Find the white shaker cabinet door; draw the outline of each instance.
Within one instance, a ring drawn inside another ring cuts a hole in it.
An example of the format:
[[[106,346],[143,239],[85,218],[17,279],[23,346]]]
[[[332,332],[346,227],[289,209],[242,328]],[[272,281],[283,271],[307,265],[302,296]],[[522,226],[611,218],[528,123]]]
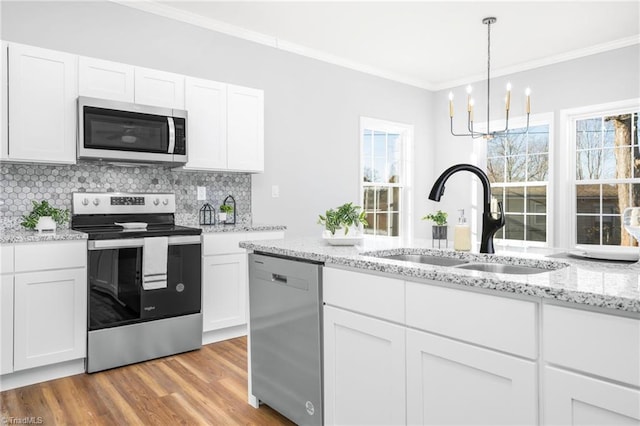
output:
[[[414,330],[407,330],[407,423],[413,425],[471,424],[494,425],[538,425],[537,382],[537,372],[536,363],[471,345]]]
[[[185,76],[147,68],[135,67],[135,103],[183,110],[185,105]]]
[[[324,306],[324,377],[325,425],[405,425],[405,331],[403,327],[387,322],[335,308]]]
[[[13,341],[14,291],[14,278],[12,274],[0,275],[0,375],[13,372]]]
[[[14,371],[86,357],[87,304],[86,268],[69,269],[15,274],[14,345]]]
[[[126,102],[134,102],[134,66],[115,62],[85,57],[79,57],[79,95],[84,96]]]
[[[227,123],[226,116],[227,88],[226,84],[208,80],[197,79],[189,77],[186,79],[185,98],[185,107],[188,112],[187,130],[188,140],[188,162],[184,168],[202,170],[218,170],[227,168]]]
[[[247,258],[247,254],[232,254],[228,255],[203,256],[203,327],[204,332],[240,325],[246,324],[247,320]]]
[[[227,116],[227,157],[229,170],[260,172],[264,171],[264,94],[262,90],[230,85],[228,85]]]
[[[544,416],[543,425],[570,425],[577,426],[596,425],[619,426],[638,426],[640,422],[640,394],[639,390],[547,366],[544,370],[543,390],[544,404],[543,410]]]
[[[16,44],[9,44],[8,92],[9,114],[8,154],[10,160],[55,163],[75,163],[76,156],[77,76],[77,56],[61,52]]]

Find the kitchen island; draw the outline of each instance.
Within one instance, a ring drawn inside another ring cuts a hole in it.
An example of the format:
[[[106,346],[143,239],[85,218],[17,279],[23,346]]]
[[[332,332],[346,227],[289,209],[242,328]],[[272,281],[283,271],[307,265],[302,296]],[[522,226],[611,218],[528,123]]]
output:
[[[367,243],[350,247],[329,246],[322,239],[288,239],[276,241],[242,242],[242,247],[255,252],[324,263],[322,297],[323,306],[324,424],[531,424],[638,424],[640,420],[640,301],[639,270],[634,264],[615,262],[595,262],[571,258],[551,249],[546,253],[514,253],[500,250],[494,255],[432,250],[427,240],[402,244]],[[472,262],[503,263],[544,269],[536,274],[504,274],[380,258],[398,254],[438,255]]]

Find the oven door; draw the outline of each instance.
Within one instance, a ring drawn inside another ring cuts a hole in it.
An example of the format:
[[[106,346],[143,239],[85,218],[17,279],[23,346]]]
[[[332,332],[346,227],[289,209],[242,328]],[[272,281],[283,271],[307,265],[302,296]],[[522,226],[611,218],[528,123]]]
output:
[[[143,238],[106,240],[90,240],[88,255],[88,322],[89,330],[95,330],[157,319],[197,313],[201,311],[201,245],[199,236],[175,236],[169,238],[167,266],[167,288],[144,290],[142,286],[142,260]]]
[[[78,102],[79,113],[78,158],[140,162],[161,162],[165,163],[186,162],[186,112],[163,108],[146,106],[84,97],[79,97]]]

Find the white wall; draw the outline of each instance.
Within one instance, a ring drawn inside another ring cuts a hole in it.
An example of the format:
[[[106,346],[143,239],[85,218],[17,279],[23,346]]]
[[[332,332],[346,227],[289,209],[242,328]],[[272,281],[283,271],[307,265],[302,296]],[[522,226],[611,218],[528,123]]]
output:
[[[521,116],[524,112],[524,98],[523,91],[528,85],[532,90],[532,113],[552,113],[554,118],[555,153],[566,150],[568,142],[566,136],[561,134],[560,110],[630,99],[640,97],[640,46],[636,45],[493,79],[492,80],[491,120],[500,120],[504,118],[503,99],[507,82],[511,82],[514,88],[512,95],[512,116]],[[453,137],[450,133],[448,112],[448,95],[450,90],[454,91],[456,104],[455,129],[463,130],[461,126],[466,125],[466,94],[463,86],[436,92],[434,98],[435,164],[434,177],[438,176],[442,171],[453,164],[472,161],[473,143],[469,137]],[[430,202],[428,210],[442,209],[454,215],[459,208],[471,209],[472,174],[461,172],[450,179],[440,203]],[[476,105],[475,118],[477,122],[486,123],[486,81],[473,83]],[[571,232],[561,227],[562,211],[552,210],[550,214],[556,234]],[[556,191],[553,202],[557,206],[561,198],[567,195],[567,187],[562,191]],[[566,164],[554,163],[554,174],[566,173]],[[566,239],[558,238],[554,245],[564,244]],[[476,196],[481,200],[480,185]]]
[[[418,215],[425,211],[427,187],[433,179],[430,119],[433,94],[424,90],[350,70],[108,2],[3,2],[0,38],[5,40],[95,57],[263,89],[265,93],[265,173],[252,176],[252,209],[255,222],[287,225],[289,236],[319,236],[322,228],[316,224],[318,214],[345,202],[359,200],[359,127],[360,115],[415,125],[415,159],[423,167],[417,168],[415,209]],[[271,185],[280,185],[280,198],[271,198]]]

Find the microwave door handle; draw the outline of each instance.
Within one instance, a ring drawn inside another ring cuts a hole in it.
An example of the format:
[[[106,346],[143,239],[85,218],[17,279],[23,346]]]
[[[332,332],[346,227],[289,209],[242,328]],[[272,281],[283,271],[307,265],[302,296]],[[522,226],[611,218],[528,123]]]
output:
[[[169,155],[174,153],[175,145],[175,124],[173,118],[174,117],[167,117],[169,130],[169,142],[168,151]]]

